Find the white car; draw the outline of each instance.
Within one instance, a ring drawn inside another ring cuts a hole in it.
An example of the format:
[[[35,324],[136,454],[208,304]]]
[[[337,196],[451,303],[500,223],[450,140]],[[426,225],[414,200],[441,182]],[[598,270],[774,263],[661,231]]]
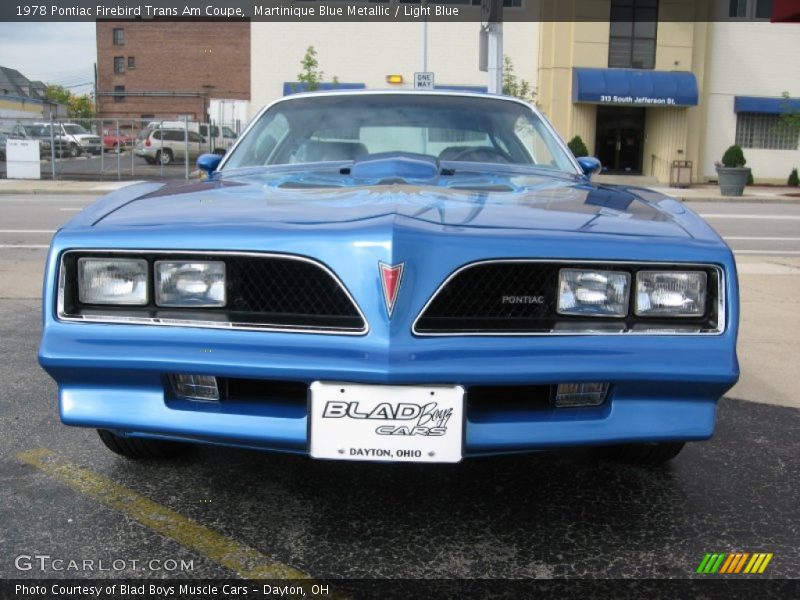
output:
[[[66,148],[67,154],[72,157],[76,157],[84,153],[87,153],[99,155],[102,151],[102,143],[100,137],[88,131],[80,125],[75,123],[54,123],[54,138],[60,141],[62,146]],[[37,123],[36,125],[43,127],[49,136],[51,123]]]
[[[160,163],[164,165],[186,158],[187,151],[189,161],[195,160],[200,154],[208,151],[206,140],[198,133],[181,129],[160,128],[152,130],[144,130],[136,141],[134,154],[143,158],[150,164]]]

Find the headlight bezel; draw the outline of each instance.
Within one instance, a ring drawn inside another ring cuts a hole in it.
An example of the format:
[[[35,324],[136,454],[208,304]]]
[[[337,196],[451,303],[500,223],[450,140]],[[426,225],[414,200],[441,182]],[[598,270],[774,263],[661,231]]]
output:
[[[154,303],[156,307],[172,309],[189,308],[225,308],[227,304],[227,268],[224,260],[197,260],[175,259],[158,259],[153,261],[152,267],[153,271]],[[221,277],[222,297],[221,301],[214,302],[170,301],[165,298],[164,282],[161,277],[160,268],[169,265],[183,265],[183,267],[205,265],[221,267]]]
[[[146,307],[150,300],[149,271],[149,265],[145,259],[128,257],[100,257],[86,256],[78,259],[76,265],[76,289],[79,302],[84,305],[91,306],[103,306]],[[142,295],[140,299],[124,300],[105,300],[98,298],[86,299],[91,290],[85,288],[83,284],[84,269],[88,269],[90,263],[96,263],[110,265],[128,263],[142,267],[140,284]]]
[[[640,269],[636,271],[635,284],[633,290],[633,315],[637,318],[650,320],[655,319],[676,319],[682,321],[689,319],[701,319],[708,313],[709,303],[709,277],[706,271],[700,270],[676,269],[672,270],[654,269]],[[646,309],[641,306],[641,293],[648,293],[640,291],[645,277],[667,277],[681,275],[692,277],[701,276],[698,285],[702,290],[697,294],[701,302],[696,303],[700,310],[688,311],[671,311],[666,308],[654,308]]]
[[[623,270],[599,267],[595,268],[583,268],[567,267],[559,269],[555,303],[556,307],[556,313],[561,316],[584,318],[622,319],[628,316],[630,309],[632,272]],[[577,273],[616,277],[622,276],[624,280],[624,293],[621,299],[621,311],[605,312],[591,312],[587,309],[593,305],[587,302],[582,303],[585,310],[578,310],[576,304],[571,307],[562,307],[563,286],[566,282],[564,275]]]

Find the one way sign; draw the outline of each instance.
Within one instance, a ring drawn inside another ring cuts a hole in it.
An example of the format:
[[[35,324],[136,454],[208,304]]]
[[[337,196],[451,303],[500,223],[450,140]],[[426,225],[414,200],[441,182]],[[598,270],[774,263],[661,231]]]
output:
[[[433,90],[434,88],[434,72],[414,72],[414,89]]]

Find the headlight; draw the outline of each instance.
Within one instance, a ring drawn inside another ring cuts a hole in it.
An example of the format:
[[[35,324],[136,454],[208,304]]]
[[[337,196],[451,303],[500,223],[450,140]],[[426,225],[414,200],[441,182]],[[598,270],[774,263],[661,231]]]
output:
[[[707,273],[700,271],[685,272],[667,271],[639,271],[637,275],[637,286],[635,315],[641,316],[696,317],[700,317],[705,314],[707,287]]]
[[[225,277],[225,263],[221,261],[186,261],[182,262],[164,261],[157,261],[155,265],[156,273],[156,305],[167,307],[222,307],[226,304]]]
[[[625,317],[628,311],[630,280],[630,274],[626,272],[603,270],[561,269],[559,279],[558,313],[570,315],[617,317]]]
[[[78,263],[78,277],[79,299],[82,304],[102,304],[143,305],[147,304],[147,261],[143,259],[117,259],[79,258]]]

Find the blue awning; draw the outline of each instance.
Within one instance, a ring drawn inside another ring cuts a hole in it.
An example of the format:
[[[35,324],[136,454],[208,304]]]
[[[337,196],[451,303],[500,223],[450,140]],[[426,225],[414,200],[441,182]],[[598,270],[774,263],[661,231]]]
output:
[[[749,113],[778,114],[790,112],[800,112],[800,99],[793,98],[789,99],[770,97],[758,97],[736,96],[734,102],[734,109],[735,113]]]
[[[331,82],[323,82],[318,84],[318,90],[322,91],[337,90],[346,90],[365,89],[366,85],[363,83],[343,83],[339,82],[335,83]],[[284,82],[283,87],[283,95],[285,96],[297,93],[308,91],[308,84],[304,82]]]
[[[607,105],[640,106],[694,106],[698,104],[698,90],[697,81],[693,73],[680,71],[657,71],[628,69],[573,68],[573,102],[592,103]]]

